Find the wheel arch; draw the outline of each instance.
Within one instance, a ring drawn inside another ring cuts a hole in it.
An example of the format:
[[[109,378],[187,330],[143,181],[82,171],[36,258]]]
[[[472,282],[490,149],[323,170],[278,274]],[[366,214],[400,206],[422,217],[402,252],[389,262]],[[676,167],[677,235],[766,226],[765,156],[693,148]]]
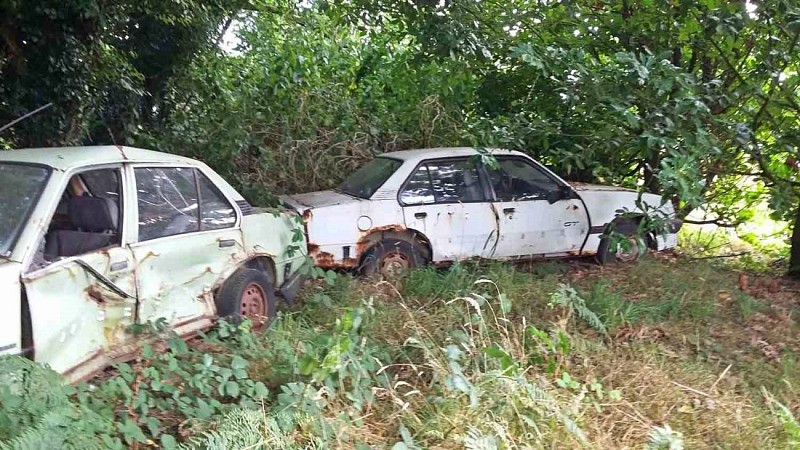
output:
[[[266,274],[275,289],[276,279],[276,266],[272,258],[267,255],[255,255],[231,267],[221,274],[212,288],[212,293],[214,300],[219,294],[221,289],[230,278],[241,269],[247,268],[259,270]]]
[[[275,287],[277,276],[275,261],[271,257],[264,255],[260,255],[251,258],[243,263],[240,267],[249,268],[260,270],[266,274]]]
[[[606,226],[603,232],[603,236],[614,231],[625,234],[635,234],[639,229],[641,222],[645,219],[645,215],[640,213],[632,213],[625,217],[617,217],[609,223]],[[646,245],[649,249],[653,250],[657,249],[655,237],[652,232],[648,231],[644,239]]]
[[[399,227],[394,227],[385,229],[373,229],[368,232],[359,240],[357,248],[359,257],[358,266],[360,267],[369,251],[379,242],[386,239],[396,239],[408,242],[410,244],[418,247],[424,251],[424,255],[427,261],[433,261],[433,251],[431,243],[425,234],[415,229]]]

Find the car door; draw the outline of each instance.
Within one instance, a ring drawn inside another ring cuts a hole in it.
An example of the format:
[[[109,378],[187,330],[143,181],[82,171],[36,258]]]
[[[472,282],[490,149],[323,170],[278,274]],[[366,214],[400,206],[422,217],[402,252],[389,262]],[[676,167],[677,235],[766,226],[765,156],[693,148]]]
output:
[[[491,258],[494,254],[497,237],[497,222],[487,195],[487,184],[481,176],[473,160],[467,158],[427,159],[417,167],[400,190],[398,198],[403,210],[406,227],[423,233],[431,243],[434,261],[447,261],[478,257]]]
[[[115,358],[131,351],[132,339],[126,328],[135,323],[135,266],[131,252],[125,245],[124,234],[126,216],[123,205],[130,197],[124,190],[123,172],[118,167],[87,171],[70,176],[59,208],[55,207],[47,234],[42,237],[42,244],[27,272],[22,277],[29,308],[35,360],[48,365],[72,379],[79,379],[100,368]]]
[[[136,191],[137,243],[130,245],[137,264],[137,281],[140,320],[154,322],[163,318],[174,327],[192,326],[214,317],[216,312],[211,293],[213,285],[227,269],[240,263],[246,256],[237,214],[230,200],[198,169],[191,167],[136,166],[132,168]]]
[[[541,167],[526,158],[515,156],[498,156],[497,167],[485,167],[496,199],[494,204],[499,216],[499,238],[497,246],[497,257],[506,257],[567,254],[580,251],[589,231],[589,217],[581,200],[570,187]]]

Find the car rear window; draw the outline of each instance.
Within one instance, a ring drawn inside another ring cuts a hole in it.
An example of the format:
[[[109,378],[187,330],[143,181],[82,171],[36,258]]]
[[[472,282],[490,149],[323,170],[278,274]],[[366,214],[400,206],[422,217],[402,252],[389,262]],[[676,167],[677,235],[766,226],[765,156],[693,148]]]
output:
[[[402,161],[384,157],[378,157],[359,169],[344,181],[337,189],[341,192],[353,196],[366,199],[370,198],[389,178],[402,164]]]

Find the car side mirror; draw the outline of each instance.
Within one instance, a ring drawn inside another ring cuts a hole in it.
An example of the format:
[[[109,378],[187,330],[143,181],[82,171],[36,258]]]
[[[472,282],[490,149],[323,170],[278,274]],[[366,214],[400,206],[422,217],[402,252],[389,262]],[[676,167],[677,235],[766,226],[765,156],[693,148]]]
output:
[[[572,189],[568,186],[559,186],[558,189],[548,192],[546,199],[551,204],[558,202],[558,201],[572,197]]]

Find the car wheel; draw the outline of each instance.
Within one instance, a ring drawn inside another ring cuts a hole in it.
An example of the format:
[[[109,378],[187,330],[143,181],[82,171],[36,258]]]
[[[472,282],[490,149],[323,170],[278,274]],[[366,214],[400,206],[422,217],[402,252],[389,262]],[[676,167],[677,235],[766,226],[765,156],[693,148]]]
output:
[[[623,263],[630,263],[636,261],[645,254],[648,248],[647,242],[637,235],[633,234],[625,234],[615,239],[607,237],[602,239],[599,245],[596,259],[600,264]],[[612,239],[617,245],[612,249]]]
[[[243,318],[248,318],[255,326],[268,325],[275,316],[276,299],[272,281],[263,271],[249,268],[242,268],[233,274],[229,279],[225,281],[217,296],[217,313],[218,317],[238,324]]]
[[[385,239],[380,241],[367,251],[362,261],[361,268],[362,274],[366,276],[375,276],[379,275],[388,280],[397,280],[402,278],[412,269],[423,266],[427,264],[427,260],[422,250],[417,246],[404,240],[396,239]]]

